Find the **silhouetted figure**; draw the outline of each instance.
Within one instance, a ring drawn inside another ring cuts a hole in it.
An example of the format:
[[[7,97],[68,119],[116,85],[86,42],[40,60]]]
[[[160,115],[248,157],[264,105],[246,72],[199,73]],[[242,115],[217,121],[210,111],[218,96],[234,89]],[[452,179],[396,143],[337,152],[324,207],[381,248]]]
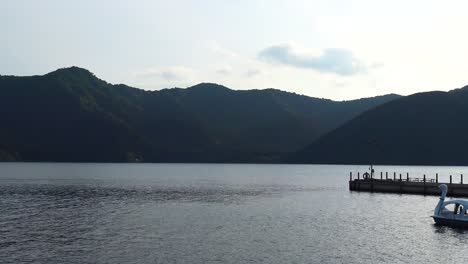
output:
[[[363,175],[363,178],[367,180],[368,179],[370,179],[370,174],[367,172],[366,171]]]

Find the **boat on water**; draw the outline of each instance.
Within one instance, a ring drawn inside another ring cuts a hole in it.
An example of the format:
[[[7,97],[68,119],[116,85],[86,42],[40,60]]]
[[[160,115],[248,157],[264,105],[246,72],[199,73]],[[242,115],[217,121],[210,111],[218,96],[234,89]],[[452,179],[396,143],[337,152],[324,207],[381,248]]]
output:
[[[438,186],[441,191],[441,193],[438,204],[435,208],[433,218],[436,224],[437,225],[441,225],[457,227],[464,227],[468,228],[468,200],[462,200],[458,199],[445,201],[448,190],[447,184],[442,184]]]

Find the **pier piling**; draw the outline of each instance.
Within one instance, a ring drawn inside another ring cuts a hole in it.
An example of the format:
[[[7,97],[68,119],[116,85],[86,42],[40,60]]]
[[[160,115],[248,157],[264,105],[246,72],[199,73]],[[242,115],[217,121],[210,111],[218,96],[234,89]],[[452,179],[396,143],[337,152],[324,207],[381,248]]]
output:
[[[426,176],[424,173],[423,178],[423,185],[424,183],[423,188],[423,194],[426,195]]]

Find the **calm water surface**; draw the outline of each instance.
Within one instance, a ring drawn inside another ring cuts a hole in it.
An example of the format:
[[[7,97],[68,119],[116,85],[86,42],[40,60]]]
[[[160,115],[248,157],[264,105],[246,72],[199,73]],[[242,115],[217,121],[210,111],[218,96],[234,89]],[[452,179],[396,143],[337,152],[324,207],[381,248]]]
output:
[[[0,163],[0,263],[435,263],[465,263],[468,257],[468,231],[434,226],[430,217],[438,197],[426,196],[348,192],[347,185],[349,171],[365,171],[367,167],[345,166],[281,165],[113,164],[58,164]],[[468,167],[376,167],[376,172],[384,171],[408,173],[412,176],[433,175],[437,172],[443,180],[450,174],[468,173]]]

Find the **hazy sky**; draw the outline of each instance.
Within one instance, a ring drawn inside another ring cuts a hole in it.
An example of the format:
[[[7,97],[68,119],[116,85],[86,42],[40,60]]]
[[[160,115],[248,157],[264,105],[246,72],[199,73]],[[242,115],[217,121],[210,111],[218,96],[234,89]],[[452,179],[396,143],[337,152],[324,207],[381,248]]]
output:
[[[190,86],[202,82],[214,82],[236,89],[259,89],[271,87],[307,95],[341,100],[392,93],[407,94],[431,90],[447,90],[468,85],[468,33],[466,16],[468,1],[392,0],[331,0],[323,1],[303,0],[194,0],[190,1],[170,0],[166,1],[148,0],[83,0],[77,1],[55,0],[0,0],[0,75],[35,75],[74,65],[86,68],[110,83],[122,83],[145,89],[155,89]]]

